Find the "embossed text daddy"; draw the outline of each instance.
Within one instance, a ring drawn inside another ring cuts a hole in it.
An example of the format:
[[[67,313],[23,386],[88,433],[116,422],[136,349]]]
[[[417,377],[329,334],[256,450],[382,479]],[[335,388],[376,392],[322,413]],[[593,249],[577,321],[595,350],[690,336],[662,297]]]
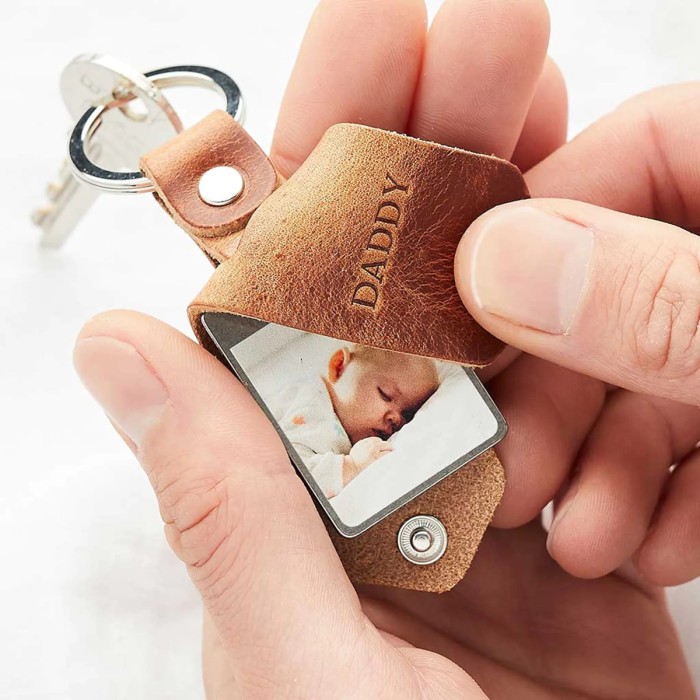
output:
[[[386,278],[387,266],[390,261],[396,241],[396,236],[403,212],[403,207],[408,190],[408,185],[401,185],[388,171],[382,191],[382,199],[377,209],[372,228],[362,255],[356,285],[353,291],[351,304],[374,311],[380,305],[382,288]]]

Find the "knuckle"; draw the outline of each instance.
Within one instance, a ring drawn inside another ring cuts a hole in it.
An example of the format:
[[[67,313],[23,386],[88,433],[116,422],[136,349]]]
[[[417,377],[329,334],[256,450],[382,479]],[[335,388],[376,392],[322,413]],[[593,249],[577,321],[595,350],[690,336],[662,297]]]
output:
[[[234,567],[238,568],[245,549],[238,544],[246,538],[237,536],[244,520],[241,510],[242,499],[234,498],[232,480],[229,476],[218,477],[207,475],[199,477],[189,473],[185,479],[178,478],[169,483],[156,485],[156,492],[159,500],[169,542],[177,555],[189,568],[192,577],[202,593],[214,592],[218,584],[229,576]]]
[[[638,160],[646,182],[648,200],[651,205],[650,216],[661,221],[687,226],[697,221],[697,208],[691,190],[682,183],[678,158],[677,137],[679,123],[674,120],[674,115],[683,114],[699,104],[697,85],[689,84],[657,87],[627,99],[618,108],[619,116],[639,134],[640,153]]]
[[[657,372],[670,379],[684,379],[700,372],[700,336],[698,329],[700,318],[700,260],[693,250],[670,250],[662,248],[652,255],[638,256],[625,280],[619,308],[621,317],[628,306],[631,311],[631,334],[625,341],[630,347],[635,365],[652,372]]]

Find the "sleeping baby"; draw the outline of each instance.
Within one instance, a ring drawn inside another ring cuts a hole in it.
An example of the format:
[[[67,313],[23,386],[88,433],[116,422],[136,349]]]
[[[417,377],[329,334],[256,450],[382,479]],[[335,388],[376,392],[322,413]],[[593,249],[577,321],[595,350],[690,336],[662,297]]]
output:
[[[311,380],[291,383],[271,398],[268,405],[278,423],[327,498],[335,497],[349,482],[370,465],[392,449],[387,439],[413,418],[417,411],[438,388],[437,368],[433,360],[356,345],[339,348],[331,354],[323,374]]]

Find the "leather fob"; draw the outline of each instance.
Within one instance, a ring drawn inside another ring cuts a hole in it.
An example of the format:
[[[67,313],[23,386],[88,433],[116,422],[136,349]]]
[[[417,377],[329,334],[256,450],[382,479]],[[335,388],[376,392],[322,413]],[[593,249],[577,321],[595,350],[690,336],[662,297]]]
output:
[[[331,127],[302,167],[260,205],[249,221],[235,255],[220,266],[189,309],[191,323],[201,343],[216,352],[198,320],[204,311],[235,313],[357,343],[476,366],[490,363],[503,346],[475,322],[461,303],[454,283],[453,262],[458,241],[474,219],[495,205],[529,196],[523,178],[515,166],[502,160],[359,125],[343,124]],[[437,592],[449,590],[464,576],[504,490],[504,469],[491,449],[354,539],[345,539],[327,522],[328,529],[345,567],[354,582],[380,584]],[[417,514],[438,516],[448,531],[448,546],[443,558],[430,566],[416,566],[403,559],[395,543],[399,527],[407,518]]]
[[[359,125],[342,124],[331,127],[302,167],[284,185],[265,155],[240,126],[226,113],[217,112],[142,159],[142,169],[155,182],[157,199],[215,264],[222,263],[189,309],[190,321],[201,343],[214,353],[216,349],[198,320],[204,311],[234,313],[367,345],[475,366],[491,363],[503,346],[471,318],[461,303],[454,283],[453,262],[458,241],[474,219],[496,205],[529,196],[523,178],[515,166],[502,160]],[[344,539],[326,519],[328,531],[352,581],[440,592],[448,590],[464,577],[506,485],[503,469],[494,451],[490,449],[357,537]],[[417,514],[438,516],[448,531],[446,554],[434,564],[419,567],[403,559],[396,545],[397,532],[405,519]],[[199,200],[197,185],[202,172],[218,165],[232,165],[243,172],[245,187],[241,197],[229,205],[213,208]]]

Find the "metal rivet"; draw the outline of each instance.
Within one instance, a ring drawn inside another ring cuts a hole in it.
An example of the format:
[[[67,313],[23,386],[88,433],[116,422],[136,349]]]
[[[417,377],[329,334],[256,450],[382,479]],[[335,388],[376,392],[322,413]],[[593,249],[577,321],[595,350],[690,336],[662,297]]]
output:
[[[207,171],[200,177],[199,184],[199,194],[201,199],[206,203],[212,206],[223,206],[229,204],[241,195],[244,187],[244,182],[241,173],[235,168],[228,166],[217,166]]]
[[[433,538],[427,530],[419,529],[412,534],[411,541],[413,548],[419,552],[425,552],[432,546]]]
[[[397,541],[400,552],[410,562],[421,565],[431,564],[439,560],[444,554],[447,544],[447,532],[441,521],[432,516],[419,515],[411,518],[404,522],[398,533]]]

